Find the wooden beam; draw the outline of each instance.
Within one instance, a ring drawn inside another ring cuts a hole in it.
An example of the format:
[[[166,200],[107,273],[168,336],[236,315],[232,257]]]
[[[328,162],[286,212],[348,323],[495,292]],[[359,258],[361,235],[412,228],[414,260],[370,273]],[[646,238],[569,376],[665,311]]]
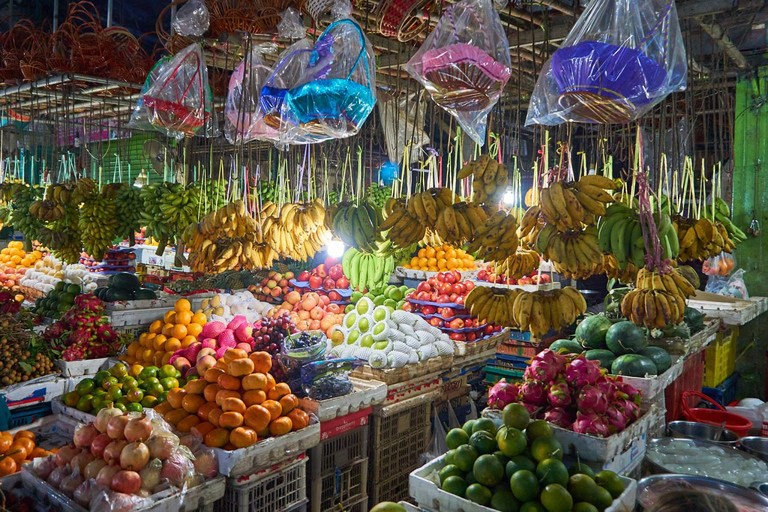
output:
[[[706,23],[702,17],[694,17],[696,21],[701,27],[723,50],[734,62],[738,68],[743,70],[749,67],[745,57],[731,40],[725,31],[716,23]]]

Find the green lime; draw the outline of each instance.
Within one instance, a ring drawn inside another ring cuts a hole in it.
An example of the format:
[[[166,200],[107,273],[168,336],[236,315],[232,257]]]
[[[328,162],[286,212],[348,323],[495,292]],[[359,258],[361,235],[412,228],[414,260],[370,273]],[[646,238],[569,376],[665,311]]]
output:
[[[595,474],[592,468],[585,464],[580,462],[572,464],[569,468],[569,475],[572,476],[576,474],[584,474],[588,476],[593,479],[595,478]]]
[[[158,399],[160,402],[164,402],[166,400],[168,392],[168,390],[166,390],[164,391],[158,395],[156,395]]]
[[[522,431],[514,427],[502,427],[497,436],[497,440],[500,451],[507,457],[515,457],[524,453],[527,447],[527,441],[525,436]]]
[[[166,364],[161,367],[157,373],[158,378],[162,379],[172,377],[177,377],[178,372],[175,367],[169,364]]]
[[[592,503],[598,487],[594,480],[590,477],[584,474],[579,473],[572,475],[569,479],[568,490],[575,499],[579,501],[586,501]]]
[[[614,499],[618,498],[624,491],[624,485],[619,476],[611,471],[605,470],[596,474],[594,479],[597,485],[606,489]]]
[[[507,477],[511,477],[515,473],[518,471],[525,470],[532,472],[536,472],[536,465],[531,459],[524,455],[518,455],[510,459],[505,468]]]
[[[501,512],[519,512],[520,503],[514,496],[510,489],[506,487],[495,489],[490,503],[490,507]]]
[[[563,455],[563,450],[559,441],[553,437],[541,437],[532,442],[530,449],[532,457],[540,462],[547,459],[556,458],[562,461]]]
[[[538,501],[532,501],[522,504],[519,512],[548,512]]]
[[[599,512],[597,508],[593,505],[587,502],[579,502],[574,504],[572,512]]]
[[[190,380],[192,379],[181,378],[177,378],[179,385],[179,387],[184,388],[189,379]]]
[[[463,477],[464,473],[456,466],[452,464],[448,464],[441,469],[438,473],[439,478],[442,486],[442,484],[448,476],[456,476]]]
[[[150,366],[148,367],[144,367],[139,374],[137,379],[144,380],[152,378],[157,378],[159,372],[157,367]]]
[[[538,498],[540,489],[538,480],[536,476],[533,472],[526,470],[522,470],[514,473],[510,479],[510,488],[515,497],[522,502],[532,501]]]
[[[104,380],[105,379],[110,376],[109,372],[105,370],[103,370],[98,372],[94,375],[93,379],[96,384],[97,387],[101,387]]]
[[[347,314],[355,310],[355,305],[353,304],[349,304],[345,306],[344,313]]]
[[[112,376],[108,376],[103,380],[102,385],[103,389],[108,390],[112,388],[114,386],[119,383],[118,379],[116,377]]]
[[[593,496],[591,500],[585,500],[592,504],[600,510],[604,510],[609,507],[610,507],[614,499],[611,495],[609,491],[602,487],[597,486]]]
[[[459,467],[462,471],[467,472],[471,471],[475,461],[479,455],[476,449],[470,445],[462,445],[455,449],[454,460],[454,464]]]
[[[119,381],[122,385],[123,389],[133,388],[138,387],[138,381],[136,378],[129,376],[125,376]]]
[[[90,378],[85,378],[77,384],[75,389],[78,393],[81,396],[92,393],[96,386],[94,380]]]
[[[137,403],[130,403],[126,405],[126,410],[129,412],[143,412],[143,408],[141,404],[142,403],[135,402]]]
[[[470,472],[466,474],[464,478],[468,486],[475,483],[479,483],[473,473],[470,470]]]
[[[380,295],[373,298],[373,302],[375,306],[383,306],[386,299],[386,297],[382,295]]]
[[[501,452],[502,451],[496,450],[493,454],[499,461],[502,465],[502,467],[506,467],[506,466],[510,459]]]
[[[64,395],[63,400],[64,404],[68,407],[76,407],[77,403],[80,398],[80,396],[75,390]]]
[[[114,402],[113,407],[120,409],[123,412],[127,412],[127,410],[126,405],[125,405],[122,403],[115,403]]]
[[[174,377],[168,377],[167,378],[163,378],[160,382],[163,388],[167,390],[173,389],[179,387],[179,381]]]
[[[86,394],[81,396],[76,405],[76,408],[80,411],[85,412],[89,412],[93,409],[92,402],[93,396],[90,394]]]
[[[569,481],[568,471],[565,465],[559,459],[546,459],[539,463],[536,470],[536,473],[541,485],[546,486],[550,484],[558,484],[562,486],[567,486]]]
[[[449,449],[453,449],[465,444],[469,443],[469,437],[463,429],[459,428],[454,428],[449,431],[446,436],[446,443]]]
[[[106,398],[108,401],[117,402],[123,396],[122,389],[118,386],[113,386],[107,391]]]
[[[472,419],[465,422],[462,428],[467,434],[470,437],[473,432],[473,427],[476,420]]]
[[[530,415],[527,409],[522,404],[516,403],[512,403],[505,406],[502,413],[504,424],[508,427],[516,428],[521,431],[525,429],[530,421]]]
[[[140,403],[143,407],[148,408],[152,408],[156,406],[159,402],[157,398],[155,396],[149,395],[145,395],[145,396]]]
[[[122,396],[122,397],[118,399],[115,403],[119,403],[127,406],[130,402],[131,403],[126,396]]]
[[[105,402],[103,397],[99,396],[94,396],[91,400],[91,405],[93,410],[98,410],[102,408],[104,403]]]
[[[487,418],[478,418],[474,423],[472,429],[473,433],[483,430],[491,434],[491,436],[495,436],[497,431],[496,427],[494,423],[491,419]]]
[[[525,433],[529,443],[531,443],[538,438],[543,437],[552,437],[553,433],[552,429],[550,425],[547,421],[543,420],[535,420],[528,424],[525,430]]]
[[[147,388],[152,386],[153,385],[161,385],[161,382],[159,378],[155,377],[151,377],[140,381],[140,385],[139,387],[143,388]],[[141,385],[143,382],[144,386]]]
[[[540,500],[542,504],[548,512],[570,512],[573,505],[573,498],[563,486],[559,484],[548,484],[541,493]]]
[[[456,450],[452,449],[447,452],[446,452],[444,460],[446,465],[455,465],[455,456]]]
[[[91,394],[95,397],[105,397],[107,393],[108,392],[101,388],[96,388]]]
[[[488,487],[492,487],[500,483],[504,476],[504,467],[494,455],[484,454],[477,458],[473,466],[473,473],[478,482]]]
[[[110,374],[120,379],[128,375],[128,369],[126,365],[122,363],[118,363],[109,369]]]
[[[469,439],[469,444],[475,448],[479,454],[491,454],[497,450],[498,448],[497,444],[494,438],[489,432],[482,430],[478,430],[472,434]]]
[[[158,397],[165,392],[165,390],[161,384],[157,383],[156,385],[153,385],[149,387],[144,391],[149,394]]]
[[[441,485],[442,490],[455,495],[462,497],[463,498],[467,488],[467,483],[460,476],[452,475],[447,477]]]
[[[475,483],[468,486],[465,492],[466,499],[484,506],[489,504],[492,498],[492,494],[490,490],[485,486],[479,483]]]
[[[133,403],[140,402],[144,397],[144,392],[137,388],[130,388],[126,393],[126,397],[129,402]]]

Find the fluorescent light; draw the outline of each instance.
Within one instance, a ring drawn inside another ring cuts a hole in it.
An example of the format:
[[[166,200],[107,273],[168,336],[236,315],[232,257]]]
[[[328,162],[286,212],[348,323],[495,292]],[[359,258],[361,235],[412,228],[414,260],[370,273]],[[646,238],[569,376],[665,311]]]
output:
[[[515,200],[514,196],[511,190],[507,190],[504,194],[502,200],[505,205],[510,206],[514,204]]]
[[[333,258],[340,259],[343,255],[345,251],[345,247],[343,241],[336,239],[332,239],[327,245],[327,250],[328,256]]]

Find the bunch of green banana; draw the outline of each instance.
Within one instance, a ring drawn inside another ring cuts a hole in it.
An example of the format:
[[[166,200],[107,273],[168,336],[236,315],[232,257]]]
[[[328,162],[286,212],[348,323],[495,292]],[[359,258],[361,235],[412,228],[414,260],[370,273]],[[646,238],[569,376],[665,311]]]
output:
[[[81,239],[84,251],[97,261],[101,261],[107,250],[112,247],[118,225],[117,211],[112,190],[105,187],[101,194],[94,193],[86,198],[82,205],[78,222],[78,227],[81,234]]]
[[[598,243],[601,250],[607,254],[613,254],[620,269],[625,269],[630,261],[637,269],[643,267],[646,253],[646,246],[637,210],[631,208],[622,202],[617,202],[607,208],[605,214],[599,222]],[[677,233],[671,219],[666,211],[660,212],[656,211],[653,215],[659,237],[659,241],[662,251],[662,259],[674,259],[678,257],[680,250]]]
[[[115,205],[118,219],[117,236],[125,239],[129,239],[131,247],[135,244],[135,232],[141,229],[141,212],[143,205],[140,189],[132,186],[125,186],[120,188],[117,192],[115,200]]]
[[[459,172],[457,178],[460,180],[473,175],[473,202],[480,204],[485,203],[498,203],[505,191],[509,181],[509,175],[507,170],[504,165],[492,158],[487,154],[483,154],[476,160],[465,165]]]
[[[736,244],[744,242],[747,238],[746,233],[733,223],[733,222],[730,218],[730,209],[728,205],[722,198],[719,197],[715,199],[715,204],[706,206],[701,215],[708,218],[713,218],[713,210],[714,212],[714,218],[724,226],[731,240]]]
[[[39,220],[45,222],[53,222],[59,219],[65,215],[63,204],[55,203],[49,200],[37,200],[30,204],[29,213]]]
[[[367,253],[371,253],[377,250],[377,245],[382,239],[379,233],[379,227],[384,221],[381,208],[375,206],[366,200],[362,200],[358,206],[347,202],[329,207],[325,212],[325,224],[331,226],[331,231],[347,245]]]
[[[383,208],[386,202],[392,195],[392,191],[391,187],[385,186],[381,186],[376,183],[372,183],[366,190],[364,198],[373,204],[379,209]]]
[[[395,266],[395,259],[391,256],[383,256],[377,253],[363,253],[350,246],[344,254],[342,261],[342,268],[344,275],[350,280],[350,289],[369,290],[380,287],[388,283],[391,274]]]
[[[30,209],[32,204],[43,196],[43,190],[38,186],[31,186],[20,183],[15,183],[11,185],[10,200],[12,209],[9,219],[9,224],[24,234],[26,239],[30,241],[36,239],[38,232],[43,225],[39,219],[31,215]]]
[[[140,195],[143,202],[143,207],[139,223],[147,228],[147,234],[159,241],[157,254],[161,255],[168,244],[175,243],[177,235],[181,233],[190,224],[197,221],[199,215],[207,213],[200,203],[201,195],[199,187],[192,183],[185,187],[181,184],[162,183],[146,186],[141,189]],[[209,203],[209,207],[213,209],[217,205]]]

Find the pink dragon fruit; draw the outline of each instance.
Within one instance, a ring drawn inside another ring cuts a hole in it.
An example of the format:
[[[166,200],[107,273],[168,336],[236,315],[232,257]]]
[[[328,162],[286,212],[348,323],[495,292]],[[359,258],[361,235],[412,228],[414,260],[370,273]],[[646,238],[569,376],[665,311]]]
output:
[[[114,342],[118,337],[118,335],[110,324],[103,324],[98,326],[97,331],[97,335],[98,339],[104,342],[109,343]]]
[[[552,408],[545,412],[543,419],[549,422],[566,429],[570,429],[572,425],[573,421],[572,417],[565,409],[559,408]]]
[[[622,407],[625,414],[629,419],[629,422],[636,420],[640,417],[640,406],[636,402],[628,400],[619,400],[619,403]]]
[[[641,406],[641,391],[635,388],[631,384],[624,382],[619,382],[615,382],[617,391],[616,396],[621,399],[628,400],[635,403],[637,406]]]
[[[606,416],[608,423],[608,428],[611,433],[615,433],[620,432],[627,428],[628,425],[631,420],[626,414],[624,410],[620,407],[613,404],[606,412]]]
[[[604,417],[594,412],[589,412],[583,413],[579,411],[573,424],[573,431],[577,433],[592,435],[598,437],[607,437],[610,435],[607,423]]]
[[[522,404],[526,409],[529,413],[530,417],[533,419],[540,419],[541,415],[542,408],[537,405],[523,402]]]
[[[579,411],[585,412],[590,411],[600,414],[604,414],[607,410],[609,405],[608,401],[601,391],[596,386],[587,385],[582,388],[578,394],[576,401]]]
[[[591,361],[580,355],[573,359],[570,364],[566,367],[566,381],[573,387],[579,389],[586,385],[594,385],[597,381],[601,374],[598,361]]]
[[[70,333],[68,340],[71,345],[80,345],[85,346],[90,339],[91,335],[90,331],[86,328],[78,328]]]
[[[597,380],[594,385],[601,391],[610,404],[616,399],[617,391],[616,381],[613,379],[605,375],[601,375]]]
[[[82,310],[87,310],[96,313],[101,313],[104,309],[105,303],[92,294],[82,294],[75,297],[74,302],[77,309]]]
[[[86,352],[88,358],[91,359],[104,358],[110,356],[110,346],[100,343],[94,343],[89,346]]]
[[[67,329],[65,324],[62,322],[56,322],[56,323],[49,325],[42,334],[42,338],[47,341],[54,340],[62,337],[65,333]]]
[[[548,383],[552,381],[565,370],[566,362],[565,357],[551,350],[547,349],[539,353],[533,358],[529,367],[525,370],[524,377],[527,381],[529,379],[542,381]]]
[[[519,390],[515,384],[509,383],[502,377],[489,391],[488,398],[488,406],[493,409],[502,409],[507,405],[511,403],[517,402],[518,398]]]
[[[547,396],[547,400],[552,407],[562,408],[566,407],[572,403],[571,391],[566,381],[560,376],[549,388]]]
[[[86,359],[85,350],[81,345],[72,345],[63,351],[62,355],[62,359],[66,361],[75,361],[82,360]]]
[[[522,385],[520,389],[520,395],[524,403],[540,406],[545,405],[547,401],[547,392],[546,387],[543,382],[535,380],[527,380]]]

